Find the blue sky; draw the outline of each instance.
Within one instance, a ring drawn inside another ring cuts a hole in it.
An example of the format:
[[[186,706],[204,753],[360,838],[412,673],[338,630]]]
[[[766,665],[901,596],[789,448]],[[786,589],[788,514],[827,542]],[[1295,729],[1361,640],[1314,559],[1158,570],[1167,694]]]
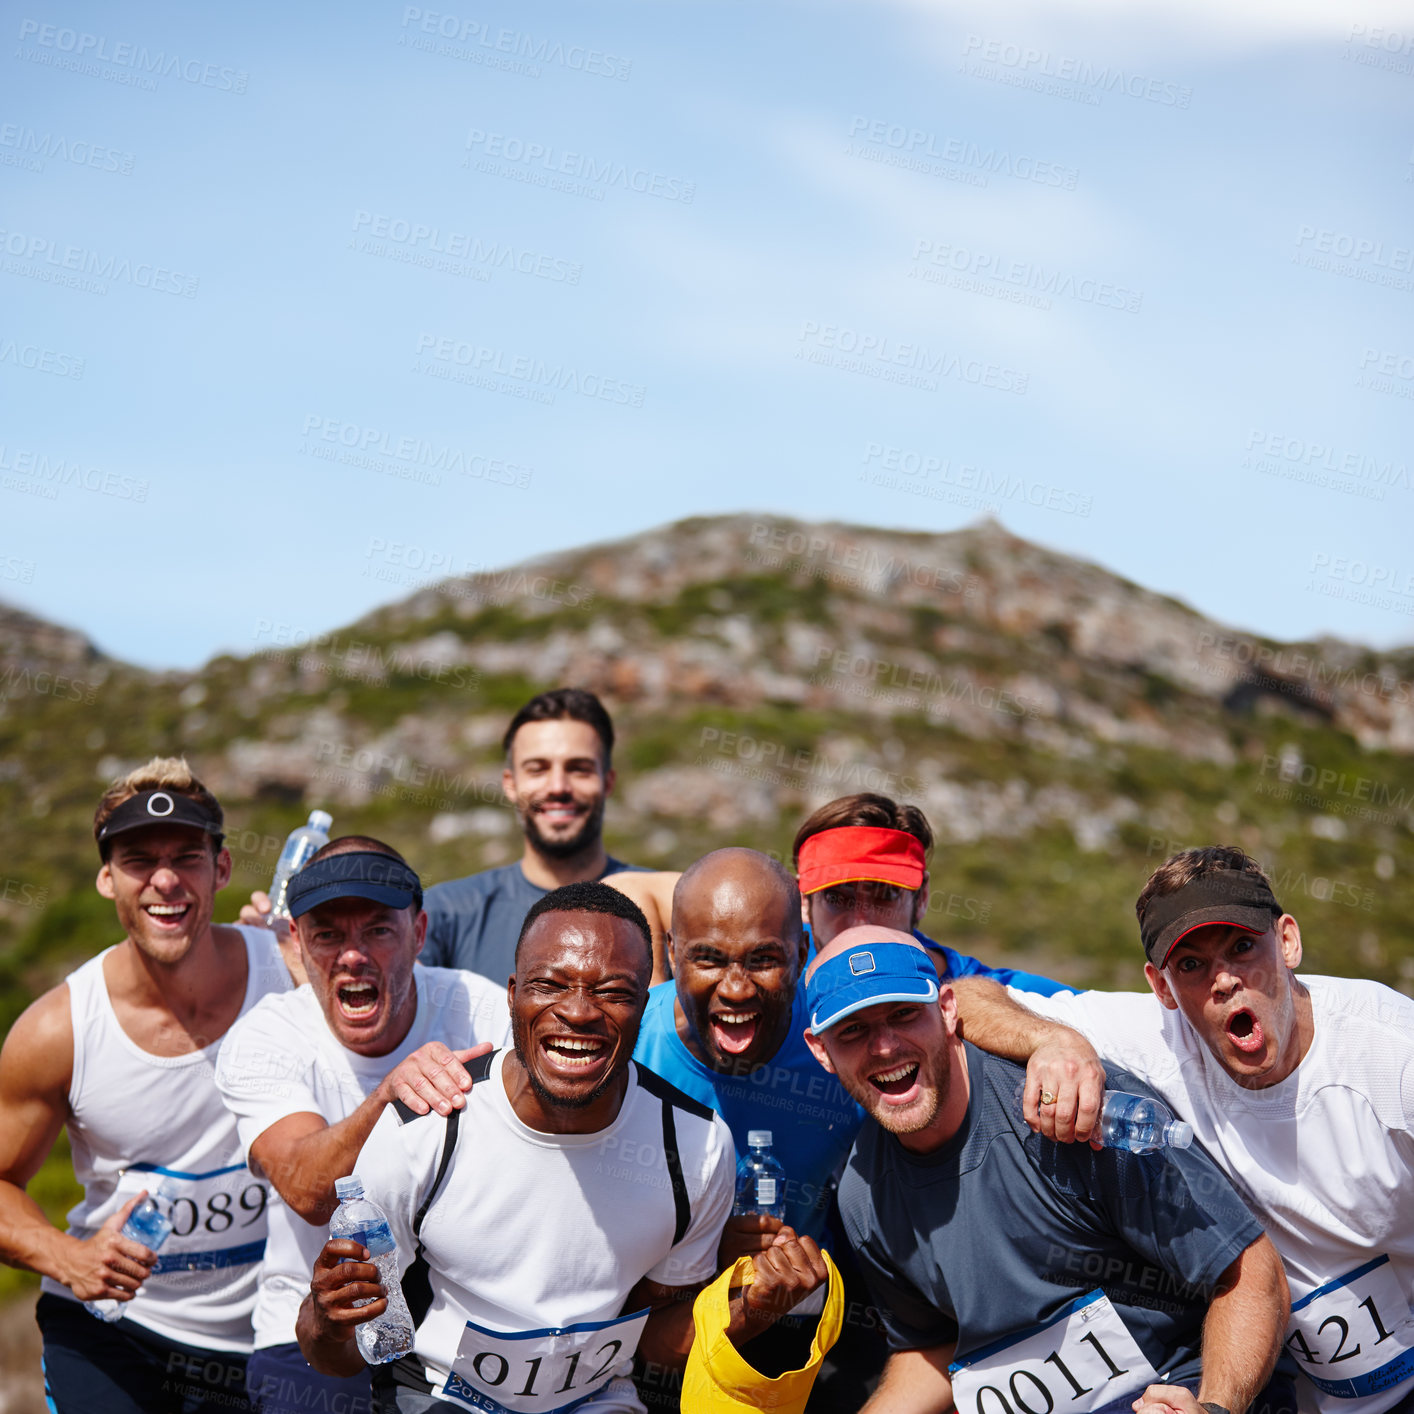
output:
[[[1093,560],[1227,622],[1289,639],[1329,632],[1379,645],[1414,642],[1414,222],[1414,21],[1392,4],[1160,3],[565,5],[114,7],[26,2],[6,20],[0,124],[0,598],[83,629],[107,651],[152,666],[194,666],[218,651],[252,652],[271,620],[321,632],[434,577],[629,533],[686,515],[756,510],[924,530],[951,530],[992,512],[1016,533]]]

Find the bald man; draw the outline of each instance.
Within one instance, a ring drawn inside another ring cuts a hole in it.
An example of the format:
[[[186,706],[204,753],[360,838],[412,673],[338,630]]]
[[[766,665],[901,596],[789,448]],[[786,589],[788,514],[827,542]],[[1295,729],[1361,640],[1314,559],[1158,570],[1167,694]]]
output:
[[[845,930],[817,955],[808,974],[809,1046],[869,1112],[839,1187],[840,1213],[882,1314],[893,1354],[865,1414],[980,1414],[999,1408],[1064,1408],[1081,1414],[1132,1406],[1141,1414],[1244,1414],[1274,1366],[1288,1309],[1287,1287],[1275,1251],[1222,1173],[1199,1147],[1138,1155],[1123,1149],[1058,1144],[1030,1131],[1021,1115],[1022,1067],[982,1052],[960,1037],[952,989],[913,937],[895,930],[869,926]],[[1112,1089],[1152,1093],[1128,1073],[1107,1066]]]

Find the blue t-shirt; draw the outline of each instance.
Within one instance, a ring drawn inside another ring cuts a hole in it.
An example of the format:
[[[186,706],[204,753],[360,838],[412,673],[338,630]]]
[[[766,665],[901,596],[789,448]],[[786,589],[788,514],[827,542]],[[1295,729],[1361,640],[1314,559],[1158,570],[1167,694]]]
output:
[[[826,1212],[833,1187],[865,1115],[836,1079],[821,1067],[803,1041],[808,1018],[803,985],[796,989],[788,1036],[773,1059],[748,1076],[727,1076],[712,1069],[694,1057],[678,1035],[675,1019],[676,984],[670,980],[651,989],[634,1058],[689,1095],[714,1109],[728,1123],[739,1155],[746,1151],[748,1130],[770,1129],[773,1151],[785,1169],[785,1221],[799,1233],[823,1242]]]
[[[873,1122],[864,1125],[839,1186],[839,1210],[894,1349],[929,1349],[955,1340],[957,1359],[978,1355],[1052,1320],[1097,1288],[1104,1291],[1154,1370],[1176,1383],[1199,1372],[1202,1323],[1219,1276],[1263,1233],[1225,1176],[1199,1146],[1139,1156],[1123,1149],[1057,1143],[1032,1132],[1019,1114],[1024,1068],[963,1043],[971,1090],[967,1112],[959,1131],[936,1151],[918,1156]],[[1141,1081],[1113,1066],[1106,1066],[1110,1089],[1153,1095]]]
[[[1045,996],[1061,993],[1073,993],[1081,990],[1036,974],[1009,968],[993,968],[970,956],[961,954],[914,929],[913,936],[929,950],[943,955],[947,963],[947,978],[952,979],[974,976],[982,976],[996,981],[1002,985]]]
[[[432,886],[424,894],[429,927],[419,961],[428,966],[459,968],[475,972],[503,986],[514,972],[514,949],[528,909],[550,891],[529,882],[518,862]],[[637,867],[610,858],[601,877]]]

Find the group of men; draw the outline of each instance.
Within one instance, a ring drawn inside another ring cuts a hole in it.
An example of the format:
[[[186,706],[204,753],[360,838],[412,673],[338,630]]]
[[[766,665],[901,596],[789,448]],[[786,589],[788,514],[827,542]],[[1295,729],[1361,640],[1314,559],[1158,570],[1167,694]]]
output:
[[[452,1408],[534,1414],[791,1407],[792,1374],[817,1372],[806,1408],[893,1414],[1245,1413],[1414,1411],[1414,1003],[1376,983],[1300,976],[1301,932],[1254,861],[1229,846],[1184,850],[1151,875],[1136,904],[1148,992],[1087,992],[964,956],[925,934],[932,832],[918,809],[867,793],[829,802],[799,827],[790,867],[752,849],[719,848],[675,876],[636,870],[605,854],[600,825],[613,780],[611,719],[591,693],[565,688],[531,699],[506,729],[504,785],[526,837],[520,862],[427,889],[397,848],[365,835],[334,839],[289,881],[289,937],[271,930],[258,894],[233,926],[214,923],[215,897],[231,876],[220,805],[182,761],[158,758],[113,784],[95,812],[99,893],[113,901],[123,938],[29,1007],[0,1050],[0,1260],[41,1273],[45,1386],[56,1414],[435,1413]],[[355,1172],[388,1217],[416,1337],[411,1354],[369,1371],[354,1334],[387,1310],[387,1288],[367,1246],[328,1236],[337,1179]],[[1197,1137],[1194,1146],[1137,1153],[1114,1143],[1101,1104],[1114,1091],[1161,1097]],[[765,1129],[785,1170],[781,1216],[733,1212],[737,1156]],[[25,1191],[66,1125],[83,1197],[59,1232]],[[165,1182],[173,1231],[157,1252],[122,1232],[138,1201]],[[681,1371],[708,1348],[730,1351],[735,1384],[681,1389]],[[704,1326],[707,1286],[723,1288],[717,1329]],[[844,1310],[842,1334],[824,1351],[825,1309]],[[119,1320],[95,1320],[91,1302],[117,1303]]]

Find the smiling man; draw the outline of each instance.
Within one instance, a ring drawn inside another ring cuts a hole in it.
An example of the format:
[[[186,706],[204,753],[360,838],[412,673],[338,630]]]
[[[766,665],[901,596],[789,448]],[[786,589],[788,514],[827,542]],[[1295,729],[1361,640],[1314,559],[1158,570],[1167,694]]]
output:
[[[1147,1414],[1242,1414],[1271,1371],[1287,1311],[1285,1280],[1271,1244],[1211,1160],[1197,1148],[1139,1156],[1126,1150],[1059,1144],[1029,1131],[1020,1114],[1022,1067],[983,1053],[958,1035],[955,1000],[919,944],[902,932],[862,926],[842,934],[812,962],[808,980],[811,1048],[869,1113],[840,1186],[840,1209],[883,1316],[893,1353],[869,1414],[988,1414],[989,1410],[1062,1408],[1083,1414],[1129,1405]],[[1125,1072],[1110,1071],[1118,1089],[1140,1088]]]
[[[509,990],[515,1046],[494,1056],[463,1110],[441,1122],[390,1108],[376,1125],[356,1164],[367,1194],[386,1210],[397,1243],[399,1270],[417,1328],[414,1354],[374,1373],[380,1412],[407,1414],[453,1407],[535,1414],[572,1407],[594,1414],[638,1414],[643,1409],[629,1375],[635,1351],[657,1364],[683,1366],[692,1340],[691,1296],[715,1273],[717,1241],[733,1195],[733,1148],[724,1122],[631,1059],[647,995],[652,953],[647,923],[634,903],[604,884],[589,882],[554,890],[532,907],[524,922]],[[338,1374],[358,1367],[353,1327],[386,1309],[377,1271],[361,1245],[344,1239],[326,1244],[299,1319],[300,1346],[315,1368]],[[734,1294],[729,1338],[745,1342],[825,1278],[819,1255],[805,1239],[779,1243],[756,1267],[756,1281]]]
[[[245,1408],[243,1389],[258,1271],[266,1237],[267,1186],[245,1164],[235,1126],[217,1091],[213,1070],[228,1029],[268,994],[289,988],[288,974],[273,937],[264,929],[212,926],[215,894],[230,878],[221,806],[182,759],[156,758],[116,782],[102,795],[93,824],[101,862],[96,889],[113,904],[124,936],[34,1003],[14,1025],[0,1054],[0,1257],[44,1276],[38,1308],[48,1399],[58,1414],[180,1414]],[[26,1190],[66,1124],[82,1198],[70,1212],[68,1232],[55,1230]],[[119,1232],[140,1196],[164,1179],[177,1184],[173,1232],[159,1255]],[[118,1301],[123,1319],[106,1326],[78,1303]]]
[[[608,713],[595,695],[582,689],[564,688],[540,694],[519,709],[505,731],[502,787],[517,815],[525,841],[520,861],[433,886],[427,896],[429,927],[424,961],[429,965],[467,968],[503,986],[513,971],[515,946],[527,910],[550,890],[574,882],[594,880],[634,867],[606,855],[602,840],[603,809],[616,780],[611,762],[615,731]]]
[[[1087,1034],[1104,1055],[1144,1078],[1186,1120],[1262,1221],[1284,1263],[1294,1303],[1284,1349],[1303,1377],[1302,1404],[1328,1413],[1373,1414],[1414,1405],[1414,1001],[1374,982],[1297,974],[1303,951],[1298,920],[1282,909],[1261,867],[1237,847],[1213,846],[1176,853],[1149,877],[1136,903],[1150,993],[1098,993],[1020,1001]],[[987,1047],[994,1037],[973,1031]]]
[[[295,1320],[336,1202],[333,1182],[350,1171],[360,1149],[389,1102],[398,1101],[417,1111],[447,1114],[463,1105],[472,1081],[465,1065],[506,1039],[508,1019],[504,990],[469,972],[424,968],[416,962],[427,924],[418,877],[397,852],[377,839],[350,835],[325,845],[291,880],[287,898],[309,985],[258,1006],[230,1032],[216,1077],[225,1101],[235,1116],[251,1165],[273,1184],[269,1243],[254,1318],[255,1339],[248,1380],[251,1403],[262,1414],[325,1408],[344,1414],[369,1414],[372,1393],[366,1372],[333,1381],[309,1370],[296,1345]]]

